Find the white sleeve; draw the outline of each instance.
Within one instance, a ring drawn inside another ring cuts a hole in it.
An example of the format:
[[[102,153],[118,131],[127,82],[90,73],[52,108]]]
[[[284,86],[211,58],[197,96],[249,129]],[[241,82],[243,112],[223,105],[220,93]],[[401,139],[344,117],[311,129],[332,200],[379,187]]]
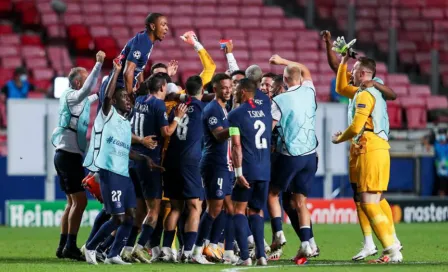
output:
[[[90,103],[92,103],[99,99],[99,98],[98,94],[93,94],[87,97],[87,99],[88,99]]]
[[[89,76],[88,76],[80,90],[73,92],[69,93],[67,96],[67,101],[69,106],[72,106],[81,103],[90,93],[95,86],[98,80],[100,73],[102,65],[102,63],[98,62],[97,62],[94,67]]]
[[[277,104],[273,101],[272,105],[271,106],[271,113],[273,120],[278,121],[280,121],[281,117],[281,113],[280,109],[279,109]]]
[[[239,70],[239,67],[235,58],[233,54],[234,53],[227,53],[226,56],[229,68],[230,73],[234,72],[235,71]]]

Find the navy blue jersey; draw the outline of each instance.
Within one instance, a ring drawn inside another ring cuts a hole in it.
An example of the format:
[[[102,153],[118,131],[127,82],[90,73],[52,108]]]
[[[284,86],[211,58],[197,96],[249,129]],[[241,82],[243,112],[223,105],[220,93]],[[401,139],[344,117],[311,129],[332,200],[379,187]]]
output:
[[[203,102],[193,97],[186,103],[188,107],[187,112],[178,124],[175,132],[170,138],[165,160],[165,168],[178,168],[182,165],[198,166],[202,153],[202,141],[204,133],[204,129],[202,123],[202,113],[205,106]],[[175,118],[175,109],[173,109],[170,114],[169,118],[170,122]]]
[[[146,96],[140,96],[136,98],[134,109],[134,115],[131,121],[132,133],[139,137],[144,137],[152,135],[157,136],[158,146],[154,149],[149,149],[140,144],[136,144],[132,145],[132,149],[143,154],[150,156],[156,163],[160,163],[161,152],[161,148],[163,145],[163,138],[161,134],[161,128],[169,125],[164,101],[151,95]]]
[[[233,171],[231,159],[230,144],[229,145],[230,139],[220,143],[213,135],[212,131],[219,127],[223,127],[225,129],[229,127],[229,123],[227,119],[227,112],[216,100],[212,100],[204,109],[202,117],[202,121],[204,132],[204,147],[203,154],[200,165],[203,170],[207,168],[217,170],[224,170]]]
[[[265,108],[257,104],[252,100],[249,101],[244,103],[234,110],[230,112],[228,116],[230,127],[238,128],[240,132],[240,137],[243,156],[242,168],[244,177],[249,181],[270,181],[270,156],[272,128],[272,117],[270,111],[265,110]]]
[[[269,97],[259,89],[257,89],[255,94],[254,99],[255,104],[256,104],[262,107],[264,112],[271,112],[271,102]]]

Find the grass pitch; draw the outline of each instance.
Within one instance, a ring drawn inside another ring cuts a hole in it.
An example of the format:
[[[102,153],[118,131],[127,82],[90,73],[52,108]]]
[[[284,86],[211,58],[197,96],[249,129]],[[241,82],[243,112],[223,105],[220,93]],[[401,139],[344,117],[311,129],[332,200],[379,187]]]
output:
[[[195,272],[200,271],[213,271],[232,272],[248,270],[279,271],[293,271],[299,269],[303,271],[346,271],[350,270],[359,271],[410,271],[448,271],[448,224],[444,223],[437,224],[400,224],[396,226],[398,235],[404,247],[404,263],[391,265],[366,264],[366,262],[352,262],[351,257],[357,253],[361,246],[362,239],[361,232],[358,225],[315,225],[314,230],[316,240],[321,250],[321,254],[318,258],[310,260],[308,264],[301,266],[294,265],[289,259],[294,256],[300,243],[293,230],[289,225],[283,225],[288,242],[284,249],[283,260],[269,262],[269,267],[237,267],[221,265],[206,266],[187,264],[167,264],[161,263],[149,264],[135,264],[131,266],[108,266],[101,264],[95,267],[84,263],[58,259],[54,256],[59,237],[59,230],[55,228],[0,228],[0,271],[68,271],[72,272],[79,271],[179,271]],[[87,237],[90,228],[82,228],[77,241],[80,247]],[[269,243],[271,230],[267,223],[265,233]],[[380,243],[376,240],[376,244],[380,250]]]

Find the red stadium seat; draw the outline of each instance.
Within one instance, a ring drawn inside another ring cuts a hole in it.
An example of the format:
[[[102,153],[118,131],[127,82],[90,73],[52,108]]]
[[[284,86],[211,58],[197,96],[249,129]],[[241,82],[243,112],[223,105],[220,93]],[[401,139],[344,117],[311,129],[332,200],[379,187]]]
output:
[[[52,79],[54,75],[54,71],[52,69],[46,68],[39,68],[33,70],[33,78],[36,80],[50,80]]]
[[[206,30],[200,30],[199,33],[198,32],[201,41],[206,39],[209,40],[214,40],[217,45],[219,41],[219,40],[223,38],[223,35],[221,31],[217,29],[208,29]]]
[[[283,28],[283,20],[280,18],[270,18],[272,19],[266,18],[268,19],[263,19],[261,22],[261,27],[265,29],[279,29]]]
[[[36,92],[33,91],[28,93],[28,98],[33,99],[41,99],[45,98],[45,94],[44,93]]]
[[[179,5],[174,9],[172,11],[172,15],[175,16],[185,16],[192,17],[194,16],[196,12],[194,6],[190,5]]]
[[[31,45],[42,46],[41,38],[39,35],[24,34],[21,38],[22,45]]]
[[[95,60],[93,58],[79,57],[77,59],[76,57],[75,65],[79,67],[83,67],[87,69],[91,69],[93,68],[95,64]]]
[[[42,14],[41,21],[44,26],[55,24],[57,24],[59,23],[59,19],[57,15],[53,12],[50,13]]]
[[[401,85],[409,85],[409,79],[407,75],[403,74],[389,74],[387,77],[386,82],[387,84],[392,86]]]
[[[75,25],[70,25],[68,28],[68,32],[69,36],[71,39],[75,39],[79,37],[89,36],[90,35],[88,30],[86,26],[82,25],[74,24]]]
[[[110,36],[109,28],[102,26],[94,26],[90,28],[90,32],[92,37],[94,38],[99,37],[106,37]]]
[[[20,44],[20,39],[19,35],[15,34],[4,34],[0,35],[0,45],[16,45]]]
[[[65,12],[70,13],[80,13],[81,11],[81,7],[79,3],[77,3],[70,2],[66,3],[67,5],[67,11]],[[108,6],[108,10],[110,7],[111,6]],[[46,6],[51,6],[47,4]]]
[[[9,24],[0,24],[0,34],[4,35],[5,34],[9,34],[13,33],[13,30],[11,25]]]
[[[230,4],[227,6],[221,6],[220,5],[218,14],[226,20],[229,18],[236,18],[238,15],[239,17],[239,7],[235,6],[230,6]]]
[[[281,39],[279,38],[278,40],[274,40],[272,43],[273,50],[276,52],[279,52],[285,50],[294,50],[295,46],[294,42],[291,40]]]
[[[310,51],[300,51],[297,53],[297,57],[300,61],[304,61],[317,62],[319,61],[319,54],[317,51],[313,51],[309,50]],[[329,69],[328,64],[327,65],[328,69],[327,70]]]
[[[130,29],[128,27],[124,26],[113,26],[112,28],[111,26],[110,32],[111,36],[116,37],[131,37]],[[164,40],[164,44],[165,46],[165,42]]]
[[[49,80],[36,80],[33,82],[36,87],[37,88],[42,89],[48,91],[50,89],[52,82]]]
[[[403,107],[405,108],[407,120],[407,127],[410,129],[419,129],[426,128],[427,117],[426,112],[426,101],[420,98],[416,97],[404,97],[400,99]]]
[[[261,40],[259,39],[265,40],[269,40],[273,38],[273,34],[272,32],[259,29],[253,29],[246,32],[246,36],[248,34],[249,38],[248,36],[249,41],[254,39]]]
[[[175,17],[170,20],[170,25],[171,23],[173,27],[177,28],[181,28],[185,27],[186,28],[191,28],[193,24],[193,21],[191,17],[187,17],[185,16],[183,17]]]
[[[111,4],[107,4],[107,8],[103,9],[103,10],[107,17],[108,16],[114,16],[118,14],[124,14],[125,8],[124,9],[124,4],[118,3],[109,3]]]
[[[394,129],[398,129],[402,128],[402,110],[400,102],[397,100],[393,101],[387,101],[387,109],[389,118],[390,128]]]
[[[11,80],[13,76],[14,70],[13,68],[0,68],[0,85],[3,86],[7,81]]]
[[[262,14],[262,8],[257,6],[251,6],[253,7],[248,7],[241,10],[241,16],[245,18],[250,17],[260,17]]]
[[[91,3],[87,2],[82,5],[81,8],[84,14],[102,14],[104,9],[106,8],[102,6],[102,5],[98,3],[99,4]]]
[[[194,24],[196,28],[201,29],[215,28],[216,26],[216,22],[215,18],[211,17],[201,17],[194,20]]]
[[[232,28],[236,28],[239,27],[236,18],[232,18],[228,17],[230,18],[226,18],[223,20],[219,19],[218,17],[217,22],[217,27],[220,27],[222,29]]]
[[[46,49],[47,51],[47,55],[53,68],[58,69],[65,68],[69,68],[73,67],[72,62],[67,49],[66,47],[50,46],[49,45]]]
[[[22,46],[21,51],[21,53],[24,58],[35,57],[45,57],[45,51],[42,47],[38,46]]]
[[[77,25],[82,25],[84,22],[84,16],[80,14],[68,14],[64,16],[64,22],[66,26]]]
[[[256,18],[240,18],[239,21],[239,27],[247,29],[257,29],[261,26],[260,19]]]
[[[446,96],[440,95],[438,96],[430,96],[426,98],[427,108],[428,110],[441,109],[447,109],[448,107],[448,100]]]
[[[198,20],[200,17],[207,16],[215,16],[219,15],[218,7],[214,6],[206,6],[201,3],[201,8],[199,8],[195,9],[196,15]]]
[[[256,39],[258,40],[253,39],[249,39],[248,43],[250,48],[253,50],[264,49],[271,49],[271,44],[268,40],[262,39]]]
[[[272,51],[268,50],[259,50],[253,49],[251,53],[251,60],[255,63],[268,63],[269,60],[273,54],[272,55]]]
[[[0,3],[0,13],[6,13],[11,11],[12,9],[12,5],[11,1],[5,0],[1,2]]]
[[[246,39],[247,34],[246,33],[244,30],[238,29],[225,29],[224,32],[224,38],[227,39],[233,39],[233,43],[235,44],[240,40]]]
[[[330,85],[328,84],[324,84],[320,85],[315,85],[316,97],[317,101],[322,102],[329,102],[331,97],[330,94]]]
[[[248,51],[237,50],[233,52],[234,55],[236,60],[239,61],[239,60],[244,61],[248,61],[250,58],[250,56]]]
[[[48,66],[48,62],[46,57],[40,57],[28,58],[28,57],[24,59],[26,67],[31,70],[39,68],[47,68]]]
[[[1,67],[8,69],[10,68],[12,69],[23,66],[22,65],[22,59],[19,57],[5,57],[1,58]]]
[[[408,87],[406,86],[399,86],[401,85],[395,86],[389,85],[397,95],[399,97],[404,97],[408,95]],[[386,82],[386,84],[389,84],[389,82]]]
[[[425,85],[412,85],[409,87],[409,91],[410,95],[415,96],[430,96],[431,94],[431,92],[429,86]]]

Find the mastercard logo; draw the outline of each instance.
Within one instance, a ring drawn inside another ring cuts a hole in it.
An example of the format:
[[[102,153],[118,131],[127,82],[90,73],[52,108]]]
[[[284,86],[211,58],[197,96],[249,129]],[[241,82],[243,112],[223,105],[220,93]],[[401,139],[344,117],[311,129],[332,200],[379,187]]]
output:
[[[401,222],[402,216],[402,210],[400,206],[398,205],[391,205],[392,214],[394,223],[398,223]]]

